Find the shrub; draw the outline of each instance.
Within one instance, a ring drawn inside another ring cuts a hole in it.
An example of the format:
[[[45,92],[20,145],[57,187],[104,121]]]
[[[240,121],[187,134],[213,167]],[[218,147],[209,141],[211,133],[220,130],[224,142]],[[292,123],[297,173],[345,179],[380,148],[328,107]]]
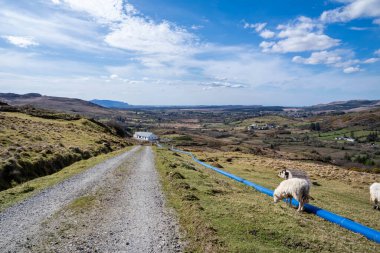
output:
[[[107,122],[107,126],[114,129],[117,136],[122,137],[126,137],[128,135],[124,127],[119,123],[113,120],[114,121],[111,121]]]

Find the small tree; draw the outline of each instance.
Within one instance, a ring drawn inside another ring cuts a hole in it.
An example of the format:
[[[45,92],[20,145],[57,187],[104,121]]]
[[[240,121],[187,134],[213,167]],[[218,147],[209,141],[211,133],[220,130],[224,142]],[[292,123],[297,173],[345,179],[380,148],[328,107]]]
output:
[[[320,123],[319,122],[315,123],[314,122],[310,124],[310,130],[313,131],[320,131],[321,130]]]
[[[370,142],[374,142],[378,140],[378,136],[377,132],[371,132],[367,137],[367,141]]]

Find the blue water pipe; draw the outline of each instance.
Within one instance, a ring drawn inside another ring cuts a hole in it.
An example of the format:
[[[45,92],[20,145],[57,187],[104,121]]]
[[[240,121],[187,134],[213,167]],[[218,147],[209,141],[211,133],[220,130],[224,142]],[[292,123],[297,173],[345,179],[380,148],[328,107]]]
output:
[[[312,213],[326,220],[339,225],[347,229],[360,234],[373,241],[380,243],[380,231],[373,229],[351,220],[342,216],[336,214],[315,206],[308,204],[304,204],[304,210],[309,213]],[[171,149],[172,151],[188,155],[197,163],[205,167],[213,170],[225,176],[244,184],[253,188],[260,192],[272,197],[273,197],[273,191],[242,178],[235,175],[227,172],[203,162],[198,159],[190,152],[183,151],[172,147]],[[294,198],[291,205],[298,206],[298,202]],[[161,144],[159,147],[163,147]]]

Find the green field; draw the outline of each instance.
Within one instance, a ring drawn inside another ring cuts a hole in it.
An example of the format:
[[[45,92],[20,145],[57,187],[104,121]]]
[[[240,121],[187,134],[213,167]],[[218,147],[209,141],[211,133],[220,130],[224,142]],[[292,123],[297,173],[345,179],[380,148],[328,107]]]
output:
[[[359,140],[365,140],[365,139],[369,134],[373,132],[373,131],[351,128],[346,128],[340,130],[334,131],[315,133],[314,133],[310,135],[319,138],[317,139],[324,140],[331,140],[329,141],[335,140],[336,137],[341,137],[345,136],[348,137],[352,137]]]

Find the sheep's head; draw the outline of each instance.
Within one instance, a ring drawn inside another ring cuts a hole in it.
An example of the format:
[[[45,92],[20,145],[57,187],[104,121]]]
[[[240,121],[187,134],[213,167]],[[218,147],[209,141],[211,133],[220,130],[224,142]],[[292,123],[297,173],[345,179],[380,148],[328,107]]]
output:
[[[279,178],[280,177],[281,178],[288,179],[289,175],[289,172],[285,169],[281,171],[278,173]]]
[[[278,203],[281,199],[280,197],[275,194],[273,196],[274,199],[274,203]]]

